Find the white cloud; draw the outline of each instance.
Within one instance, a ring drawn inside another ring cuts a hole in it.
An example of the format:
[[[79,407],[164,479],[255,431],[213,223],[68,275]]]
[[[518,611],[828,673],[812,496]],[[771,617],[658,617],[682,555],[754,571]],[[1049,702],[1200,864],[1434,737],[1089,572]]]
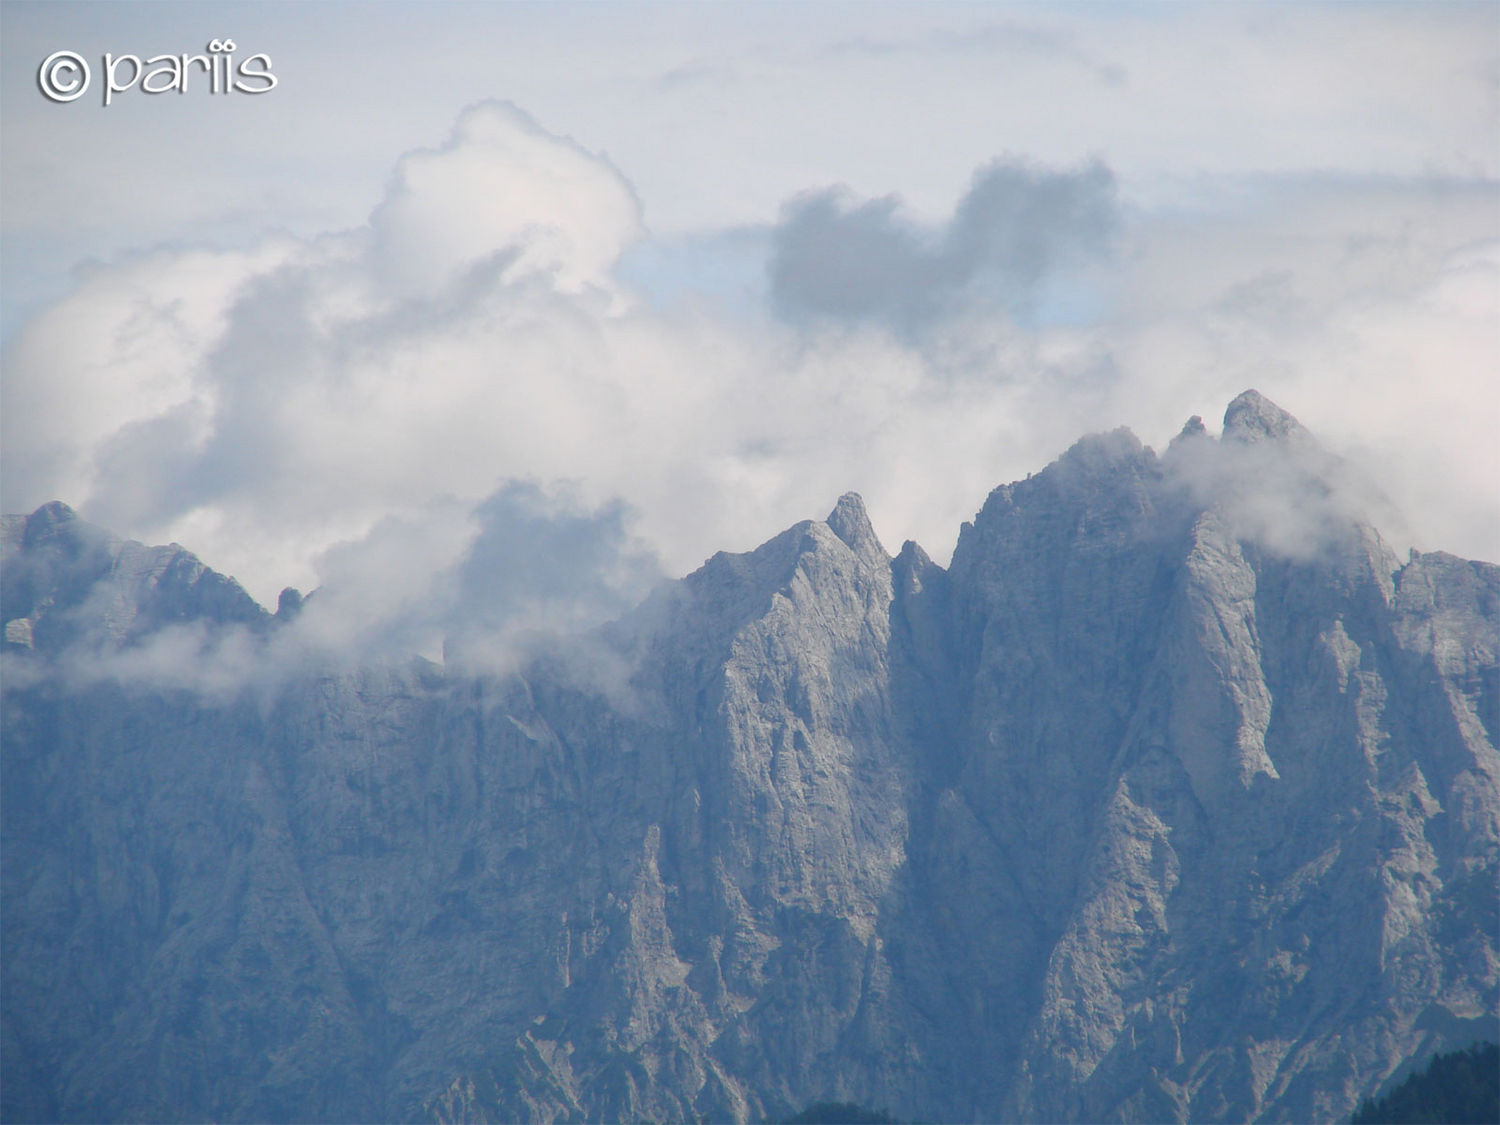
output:
[[[1212,419],[1236,392],[1254,386],[1295,414],[1324,443],[1361,464],[1404,515],[1407,529],[1387,528],[1401,543],[1493,560],[1500,557],[1500,388],[1494,374],[1500,355],[1500,275],[1494,262],[1500,227],[1494,183],[1333,179],[1266,184],[1213,212],[1137,220],[1112,289],[1114,305],[1108,347],[1117,369],[1108,409],[1143,435],[1167,435],[1186,412]]]
[[[91,491],[92,459],[101,446],[122,428],[178,412],[193,429],[212,406],[202,377],[205,358],[220,337],[243,280],[284,260],[289,247],[274,241],[251,253],[165,250],[134,255],[115,267],[95,266],[84,271],[74,292],[36,317],[6,355],[0,434],[4,460],[3,484],[8,502],[39,503],[59,494],[81,496]]]
[[[1493,372],[1497,303],[1493,254],[1472,247],[1494,237],[1494,185],[1337,178],[1288,187],[1269,180],[1187,215],[1124,209],[1116,258],[1072,266],[1047,301],[1069,314],[1013,321],[1010,291],[964,286],[963,300],[925,308],[917,335],[878,301],[858,317],[788,324],[757,304],[752,288],[712,300],[653,301],[621,280],[618,256],[647,239],[636,194],[611,162],[539,127],[514,107],[492,104],[468,109],[444,146],[403,156],[368,225],[313,237],[274,236],[245,251],[158,250],[90,271],[73,291],[27,325],[5,357],[3,483],[7,511],[61,497],[117,531],[150,541],[180,540],[270,605],[282,584],[329,587],[310,623],[346,640],[366,630],[425,651],[452,624],[453,576],[482,534],[474,510],[516,480],[573,481],[572,511],[599,513],[617,496],[634,509],[632,551],[681,574],[718,548],[746,549],[800,518],[823,515],[845,489],[861,490],[888,549],[913,536],[941,560],[990,487],[1039,468],[1084,432],[1131,424],[1145,441],[1163,445],[1190,412],[1214,417],[1235,393],[1254,385],[1341,446],[1375,454],[1386,491],[1408,503],[1423,546],[1500,557]],[[549,619],[618,602],[618,587],[585,569],[575,575],[585,597],[543,607]],[[687,250],[735,255],[727,272],[744,274],[746,247],[773,245],[763,237],[705,237]],[[912,277],[878,276],[872,292],[909,292]]]
[[[410,153],[401,158],[385,200],[372,216],[376,266],[381,280],[397,295],[435,298],[467,272],[493,259],[507,281],[544,273],[562,291],[575,293],[587,286],[608,287],[607,271],[625,248],[642,234],[639,204],[627,182],[602,159],[540,129],[524,112],[509,104],[484,103],[464,111],[444,148]]]

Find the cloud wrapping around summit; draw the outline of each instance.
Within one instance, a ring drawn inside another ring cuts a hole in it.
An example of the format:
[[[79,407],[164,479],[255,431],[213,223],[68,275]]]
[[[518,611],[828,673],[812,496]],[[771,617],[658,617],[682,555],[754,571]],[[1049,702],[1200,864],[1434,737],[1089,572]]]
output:
[[[758,246],[765,288],[661,297],[624,279],[619,256],[652,241],[636,191],[615,164],[501,102],[468,108],[444,144],[404,155],[366,225],[307,238],[275,233],[239,250],[158,248],[85,270],[73,291],[31,319],[6,349],[0,479],[8,512],[62,497],[97,522],[147,542],[181,541],[269,605],[282,585],[316,588],[334,577],[399,618],[437,575],[460,572],[472,511],[528,481],[565,483],[579,511],[605,512],[664,573],[686,573],[714,549],[746,549],[854,487],[888,544],[914,537],[941,560],[990,487],[1041,467],[1082,433],[1126,424],[1161,445],[1191,412],[1210,414],[1246,385],[1262,387],[1335,447],[1365,463],[1411,521],[1418,546],[1500,558],[1493,336],[1500,299],[1500,244],[1489,186],[1348,183],[1339,191],[1283,184],[1217,210],[1148,215],[1121,203],[1116,175],[1103,160],[1064,171],[1015,162],[983,163],[943,224],[913,218],[893,195],[869,201],[825,188],[791,198],[777,221],[744,233],[734,253]],[[494,596],[469,582],[458,596]]]
[[[591,509],[566,489],[545,489],[531,481],[515,481],[504,486],[471,508],[449,499],[411,517],[388,517],[359,540],[338,544],[319,560],[324,585],[306,600],[296,622],[295,644],[332,655],[402,659],[411,653],[492,669],[507,668],[552,638],[579,636],[631,608],[664,576],[657,558],[632,532],[634,514],[619,500]]]

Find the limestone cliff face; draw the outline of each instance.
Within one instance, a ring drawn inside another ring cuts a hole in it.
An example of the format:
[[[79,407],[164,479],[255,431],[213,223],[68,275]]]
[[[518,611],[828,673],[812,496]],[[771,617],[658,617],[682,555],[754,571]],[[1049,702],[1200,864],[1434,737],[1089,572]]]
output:
[[[1085,439],[1041,473],[992,493],[944,570],[911,543],[890,559],[855,496],[745,555],[718,555],[595,637],[613,672],[591,676],[565,650],[498,679],[416,661],[401,667],[306,666],[226,694],[66,672],[68,652],[128,650],[165,629],[241,630],[253,647],[286,626],[178,548],[145,548],[104,536],[56,504],[4,523],[6,676],[3,716],[3,1116],[7,1119],[470,1120],[765,1119],[822,1099],[878,1104],[909,1120],[1308,1120],[1343,1116],[1412,1057],[1496,1033],[1500,1005],[1500,569],[1435,553],[1398,565],[1364,517],[1356,483],[1291,417],[1251,391],[1231,405],[1219,440],[1191,424],[1160,458],[1124,431]]]

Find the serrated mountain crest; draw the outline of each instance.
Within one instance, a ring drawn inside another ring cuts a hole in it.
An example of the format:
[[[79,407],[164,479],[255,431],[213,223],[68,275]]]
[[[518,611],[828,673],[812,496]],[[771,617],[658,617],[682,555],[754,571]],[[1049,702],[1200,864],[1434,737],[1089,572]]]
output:
[[[1252,391],[1231,402],[1221,439],[1190,423],[1161,458],[1124,430],[1083,439],[1045,470],[991,492],[944,569],[911,541],[888,557],[857,494],[742,554],[719,554],[586,642],[616,671],[606,687],[560,656],[492,676],[430,665],[321,667],[230,699],[66,675],[74,645],[129,646],[185,623],[200,631],[269,628],[270,616],[180,548],[144,548],[90,529],[60,505],[5,520],[3,755],[3,1117],[7,1119],[746,1120],[785,1117],[816,1100],[878,1105],[902,1120],[1334,1120],[1417,1058],[1500,1032],[1500,752],[1500,568],[1432,552],[1397,566],[1338,465],[1292,417]],[[290,595],[276,629],[299,628]]]

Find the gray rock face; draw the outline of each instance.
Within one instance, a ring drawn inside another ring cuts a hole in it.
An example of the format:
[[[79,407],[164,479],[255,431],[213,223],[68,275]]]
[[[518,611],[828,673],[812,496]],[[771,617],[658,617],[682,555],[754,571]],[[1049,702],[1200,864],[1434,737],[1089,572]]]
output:
[[[3,712],[3,1115],[6,1119],[459,1120],[764,1119],[822,1099],[878,1105],[907,1120],[1312,1120],[1344,1116],[1415,1057],[1500,1033],[1500,568],[1430,553],[1399,567],[1367,520],[1356,481],[1291,417],[1250,391],[1230,405],[1221,440],[1190,424],[1161,458],[1124,431],[1084,439],[1043,472],[992,493],[944,570],[910,542],[889,559],[855,495],[745,555],[718,555],[595,637],[614,673],[594,676],[566,649],[501,679],[432,666],[307,670],[226,698],[64,675],[55,659],[76,645],[129,646],[182,622],[264,636],[279,627],[235,586],[178,550],[118,542],[53,505],[3,525],[7,676]]]
[[[91,647],[134,640],[172,624],[240,624],[260,628],[269,621],[265,612],[235,581],[213,572],[180,546],[150,547],[121,539],[84,522],[66,505],[53,501],[26,517],[0,516],[0,615],[3,619],[4,644],[56,655],[73,646]]]

